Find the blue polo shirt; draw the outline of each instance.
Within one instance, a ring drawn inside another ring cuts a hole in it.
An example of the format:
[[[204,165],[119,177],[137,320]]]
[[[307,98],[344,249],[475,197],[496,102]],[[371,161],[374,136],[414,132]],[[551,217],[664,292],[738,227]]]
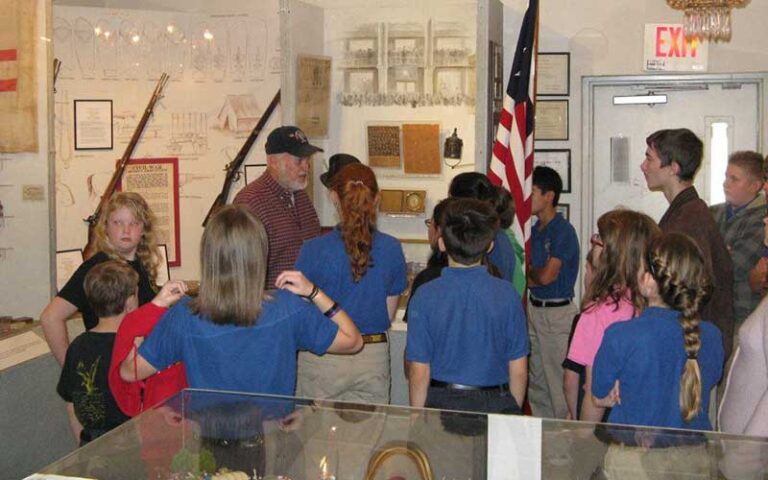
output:
[[[710,322],[700,322],[700,333],[701,347],[698,354],[698,360],[702,381],[701,412],[690,422],[683,422],[679,406],[680,381],[687,358],[683,341],[683,331],[679,322],[680,312],[671,309],[655,307],[649,307],[638,317],[630,321],[615,323],[607,329],[593,366],[592,392],[595,397],[602,398],[608,395],[616,380],[620,380],[620,393],[621,403],[613,407],[608,419],[610,423],[704,430],[712,430],[708,415],[710,391],[720,379],[723,371],[724,353],[721,332]]]
[[[410,301],[406,353],[406,360],[429,364],[432,378],[444,382],[478,386],[500,385],[509,382],[508,362],[526,356],[529,352],[527,326],[519,296],[510,282],[493,277],[484,266],[464,268],[445,267],[441,276],[421,286]]]
[[[531,244],[531,263],[534,268],[542,268],[547,262],[550,256],[559,259],[562,265],[558,276],[555,281],[548,285],[530,288],[532,296],[539,299],[555,299],[572,298],[574,294],[574,288],[580,264],[578,239],[574,227],[558,213],[541,231],[538,227],[540,220],[532,227]]]
[[[279,290],[273,293],[272,298],[263,302],[263,308],[255,325],[248,327],[215,324],[189,311],[190,297],[185,297],[165,313],[147,339],[139,348],[139,353],[158,371],[180,361],[184,363],[189,385],[194,388],[226,390],[293,396],[296,376],[296,352],[303,348],[319,355],[324,354],[337,336],[338,326],[326,317],[313,305],[288,292]]]
[[[390,321],[386,303],[387,297],[400,295],[407,287],[406,265],[400,241],[389,235],[374,231],[371,255],[371,263],[365,275],[357,282],[353,281],[350,260],[346,252],[341,233],[337,228],[325,235],[305,242],[301,249],[295,268],[317,285],[332,299],[340,304],[355,323],[362,334],[382,333],[390,328]]]
[[[488,255],[488,258],[493,265],[497,267],[503,279],[513,283],[516,262],[515,251],[509,239],[503,230],[497,230],[494,240],[494,246],[492,250]]]

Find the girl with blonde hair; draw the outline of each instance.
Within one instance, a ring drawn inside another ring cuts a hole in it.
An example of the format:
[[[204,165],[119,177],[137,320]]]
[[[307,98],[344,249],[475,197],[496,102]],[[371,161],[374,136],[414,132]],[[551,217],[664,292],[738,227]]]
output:
[[[231,205],[221,209],[209,222],[203,234],[200,251],[201,277],[198,298],[185,297],[169,309],[143,344],[123,361],[120,368],[120,377],[126,381],[141,380],[180,361],[184,364],[189,385],[194,388],[202,388],[287,395],[294,392],[297,350],[307,349],[319,354],[327,352],[352,353],[360,349],[363,344],[359,332],[342,307],[297,271],[283,271],[276,280],[277,290],[270,294],[265,293],[268,242],[266,231],[261,223],[243,207]]]
[[[578,418],[587,421],[600,422],[604,416],[604,409],[596,405],[590,393],[594,360],[606,329],[614,323],[631,319],[642,309],[644,302],[638,291],[638,277],[648,243],[661,234],[657,224],[647,215],[629,210],[613,210],[602,215],[597,221],[598,231],[590,240],[594,254],[593,262],[594,268],[592,279],[586,287],[585,304],[574,332],[566,359],[583,366],[585,370],[584,396]]]
[[[300,252],[295,268],[344,305],[362,334],[365,344],[362,350],[354,356],[325,355],[321,357],[307,352],[300,353],[298,371],[297,396],[312,398],[324,398],[367,403],[390,403],[390,361],[387,333],[396,310],[399,296],[407,286],[405,261],[400,242],[395,238],[377,230],[376,225],[379,200],[379,190],[374,172],[367,166],[353,163],[344,167],[329,180],[331,201],[336,207],[341,222],[328,234],[305,242]]]
[[[650,245],[644,270],[639,277],[638,288],[648,305],[635,320],[615,324],[607,329],[595,361],[591,389],[598,405],[613,407],[608,419],[609,423],[706,430],[712,429],[707,413],[710,391],[721,378],[724,360],[724,347],[721,333],[714,324],[700,319],[697,313],[712,294],[712,281],[701,252],[691,238],[683,234],[671,233],[661,236]]]
[[[91,329],[99,322],[86,299],[83,285],[86,274],[96,265],[111,259],[127,262],[139,275],[138,297],[140,306],[150,301],[157,295],[155,281],[158,269],[159,257],[155,227],[156,218],[146,202],[140,195],[132,192],[120,192],[111,197],[99,219],[95,228],[97,253],[83,263],[41,313],[40,318],[47,342],[53,354],[59,363],[63,363],[69,342],[66,320],[77,311],[81,312],[86,331]]]

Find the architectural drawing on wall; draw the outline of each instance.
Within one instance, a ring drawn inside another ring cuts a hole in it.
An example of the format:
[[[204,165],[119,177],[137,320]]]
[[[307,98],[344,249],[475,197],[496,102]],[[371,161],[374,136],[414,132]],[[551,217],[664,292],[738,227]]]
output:
[[[86,185],[89,199],[94,206],[96,206],[107,187],[114,172],[112,171],[103,171],[90,174],[86,178]]]
[[[227,77],[230,68],[229,61],[229,46],[230,29],[226,19],[222,18],[218,18],[212,20],[207,31],[211,35],[209,40],[211,55],[211,77],[214,81],[221,82]],[[203,35],[206,40],[208,38],[204,31]]]
[[[229,75],[231,80],[237,81],[241,81],[245,78],[247,58],[247,31],[248,25],[244,19],[233,19],[230,23],[227,33],[228,40],[229,66]]]
[[[201,198],[201,196],[195,195],[191,195],[185,191],[185,187],[191,184],[202,182],[208,182],[214,179],[216,177],[212,175],[202,175],[186,173],[180,173],[179,176],[179,194],[187,198]]]
[[[134,132],[139,122],[140,115],[135,112],[129,111],[121,111],[113,113],[113,133],[115,143],[127,144]],[[149,122],[145,128],[142,135],[142,140],[156,139],[161,137],[161,133],[163,129],[157,122],[156,118]]]
[[[120,76],[124,79],[129,80],[134,80],[139,78],[141,72],[143,60],[143,45],[145,41],[139,28],[134,21],[125,18],[120,24],[117,41],[118,53],[118,67],[121,72]]]
[[[263,80],[265,73],[267,45],[267,29],[265,21],[260,19],[256,19],[249,23],[251,28],[246,29],[247,32],[246,43],[247,66],[248,78],[252,80]]]
[[[193,80],[198,81],[204,81],[208,79],[210,74],[212,59],[212,43],[214,36],[206,22],[199,22],[192,30],[192,35],[190,41],[190,58]]]
[[[256,99],[252,94],[245,94],[241,95],[227,95],[221,108],[218,113],[216,126],[221,130],[228,130],[237,133],[250,132],[259,120],[263,112],[258,106]]]
[[[86,19],[82,17],[78,17],[75,21],[74,26],[74,40],[75,54],[80,72],[81,79],[93,79],[96,75],[96,59],[94,26]]]
[[[163,35],[164,44],[163,53],[163,71],[167,72],[172,80],[178,81],[182,79],[184,73],[186,60],[186,53],[188,45],[188,41],[184,32],[175,22],[169,22],[165,27]]]
[[[161,52],[164,46],[163,32],[158,25],[151,21],[145,21],[142,26],[141,31],[141,51],[143,67],[145,78],[152,80],[157,80],[163,71],[163,57],[157,53]]]
[[[70,167],[73,154],[73,147],[72,142],[73,134],[71,130],[72,115],[70,112],[71,102],[67,91],[62,91],[56,94],[55,99],[54,127],[55,155],[57,165],[63,165],[64,170]]]
[[[425,22],[364,24],[349,32],[342,41],[340,62],[344,80],[342,91],[339,95],[339,102],[346,106],[370,106],[409,105],[413,107],[440,105],[473,105],[474,101],[475,36],[470,25],[459,22],[438,22],[430,19]]]
[[[55,56],[62,62],[58,78],[63,79],[73,79],[76,65],[74,39],[74,34],[70,23],[64,18],[54,17],[53,28],[55,52]]]
[[[207,153],[208,149],[207,114],[199,112],[172,112],[171,119],[170,139],[168,145],[168,151],[176,155],[198,155]]]
[[[56,202],[57,208],[72,207],[75,203],[75,198],[71,188],[61,180],[61,174],[57,170],[55,177],[55,184]]]
[[[99,19],[96,23],[93,30],[95,36],[96,52],[96,65],[102,79],[118,79],[119,71],[117,44],[117,39],[118,35],[117,26],[113,20],[105,19]]]

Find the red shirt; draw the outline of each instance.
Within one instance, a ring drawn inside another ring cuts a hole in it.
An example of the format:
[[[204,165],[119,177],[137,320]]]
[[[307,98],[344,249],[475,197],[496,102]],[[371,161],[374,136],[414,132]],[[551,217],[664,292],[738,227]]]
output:
[[[236,196],[233,203],[247,207],[263,224],[267,232],[269,245],[266,289],[272,289],[279,273],[293,268],[303,242],[320,235],[320,223],[316,212],[306,192],[302,190],[293,192],[286,190],[266,171],[263,175],[245,187]]]

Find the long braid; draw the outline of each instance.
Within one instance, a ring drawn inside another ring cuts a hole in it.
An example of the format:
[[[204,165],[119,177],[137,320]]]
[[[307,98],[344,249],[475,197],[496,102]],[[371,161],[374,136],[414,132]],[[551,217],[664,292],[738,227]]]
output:
[[[687,423],[695,418],[701,409],[702,385],[700,368],[697,357],[701,346],[699,311],[708,300],[712,291],[711,279],[700,251],[690,238],[682,234],[668,234],[655,243],[649,251],[649,270],[658,284],[659,294],[666,305],[682,313],[679,320],[683,330],[684,346],[687,358],[680,382],[679,404],[682,417]]]

